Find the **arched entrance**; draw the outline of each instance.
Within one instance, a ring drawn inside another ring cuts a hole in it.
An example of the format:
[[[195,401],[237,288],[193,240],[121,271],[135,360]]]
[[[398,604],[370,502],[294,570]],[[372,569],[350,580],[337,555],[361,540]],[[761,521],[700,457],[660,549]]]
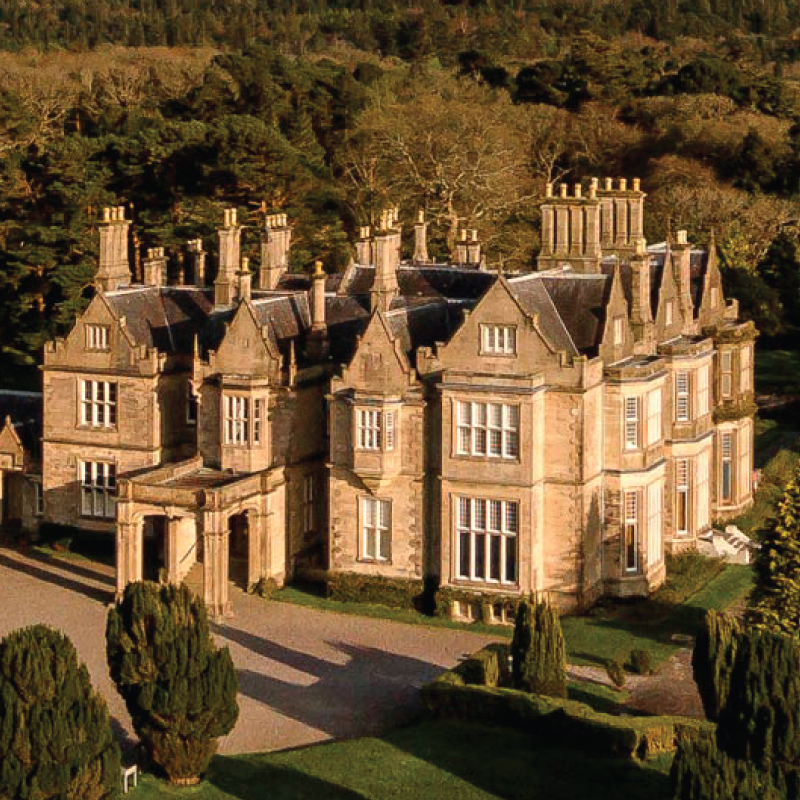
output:
[[[144,580],[160,582],[167,579],[168,559],[168,520],[166,516],[160,515],[144,516],[142,527],[143,542],[142,557],[142,576]]]
[[[228,520],[229,544],[229,578],[230,582],[247,592],[248,587],[249,571],[250,527],[247,512],[243,512],[229,516]]]

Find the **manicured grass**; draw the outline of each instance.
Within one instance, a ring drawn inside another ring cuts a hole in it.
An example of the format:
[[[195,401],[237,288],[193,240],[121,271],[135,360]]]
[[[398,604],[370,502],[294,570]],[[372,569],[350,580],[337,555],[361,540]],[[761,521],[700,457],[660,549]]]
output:
[[[588,796],[614,800],[663,800],[669,797],[667,774],[671,756],[647,763],[587,757],[575,749],[537,747],[530,736],[514,731],[452,721],[433,721],[398,730],[386,736],[316,746],[279,753],[215,758],[207,780],[194,788],[174,788],[146,775],[131,800],[158,800],[181,797],[190,800],[426,800],[568,800]]]

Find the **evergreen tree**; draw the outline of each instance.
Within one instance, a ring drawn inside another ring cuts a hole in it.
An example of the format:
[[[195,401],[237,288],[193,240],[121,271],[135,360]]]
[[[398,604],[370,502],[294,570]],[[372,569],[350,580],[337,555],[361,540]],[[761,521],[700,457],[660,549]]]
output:
[[[236,673],[228,649],[217,649],[210,635],[205,605],[201,599],[193,598],[187,587],[140,582],[127,585],[123,598],[109,611],[106,634],[107,654],[111,676],[125,701],[137,733],[154,762],[161,767],[172,782],[185,784],[196,782],[206,769],[217,747],[217,738],[231,731],[238,716]]]
[[[79,664],[75,648],[65,635],[46,626],[38,625],[12,632],[0,644],[0,797],[6,798],[103,800],[117,796],[120,771],[120,753],[112,734],[106,701],[92,688],[86,666]]]
[[[545,602],[536,602],[532,605],[523,601],[518,608],[511,650],[512,658],[513,681],[516,688],[536,694],[558,697],[566,697],[566,656],[563,636],[557,611]]]
[[[747,614],[747,623],[762,629],[785,633],[793,637],[800,637],[800,462],[786,488],[784,494],[778,505],[776,514],[768,523],[761,538],[761,547],[755,561],[756,580]]]
[[[731,675],[736,654],[736,646],[741,629],[738,620],[712,610],[707,613],[703,627],[697,636],[692,658],[693,675],[701,697],[706,717],[710,720],[717,721],[721,709],[725,704],[730,688]]]

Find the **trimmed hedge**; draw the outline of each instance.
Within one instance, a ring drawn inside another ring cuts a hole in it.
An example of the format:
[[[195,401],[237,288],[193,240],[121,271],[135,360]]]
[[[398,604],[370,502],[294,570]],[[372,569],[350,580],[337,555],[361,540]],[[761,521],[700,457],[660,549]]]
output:
[[[424,610],[425,602],[425,586],[422,580],[392,579],[379,576],[365,575],[354,573],[333,573],[326,578],[326,597],[335,601],[378,604],[401,609]]]
[[[665,716],[649,717],[618,717],[595,711],[586,704],[572,700],[540,696],[504,687],[510,680],[507,644],[491,644],[422,688],[422,699],[427,710],[435,716],[513,728],[534,735],[537,742],[572,748],[579,746],[591,754],[605,757],[646,758],[655,754],[675,751],[679,737],[692,738],[700,731],[714,731],[714,724],[678,717]]]

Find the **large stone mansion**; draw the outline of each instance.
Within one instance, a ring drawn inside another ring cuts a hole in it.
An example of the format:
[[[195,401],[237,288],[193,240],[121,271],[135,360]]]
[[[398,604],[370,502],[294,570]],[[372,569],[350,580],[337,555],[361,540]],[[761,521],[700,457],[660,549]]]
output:
[[[431,577],[452,590],[454,614],[469,618],[487,595],[500,622],[517,596],[545,592],[564,609],[586,606],[602,595],[644,595],[665,580],[665,554],[693,547],[714,520],[736,514],[752,501],[753,325],[737,321],[737,306],[725,303],[714,249],[695,249],[681,230],[671,242],[647,246],[643,236],[644,195],[637,180],[548,189],[542,208],[542,245],[537,271],[515,274],[486,270],[476,235],[461,236],[451,265],[430,262],[424,218],[414,225],[413,257],[401,260],[401,231],[395,208],[383,214],[379,229],[362,228],[355,260],[343,274],[287,272],[291,229],[284,215],[267,216],[260,232],[260,265],[254,275],[240,252],[241,231],[235,210],[225,211],[213,284],[201,240],[190,241],[171,281],[163,248],[147,250],[141,285],[131,281],[129,226],[121,209],[104,209],[95,296],[66,338],[49,343],[44,356],[42,439],[31,435],[29,420],[9,419],[0,433],[0,467],[5,476],[5,515],[30,527],[42,521],[86,528],[116,537],[117,590],[144,576],[196,581],[214,615],[229,610],[229,581],[246,587],[271,576],[280,584],[299,576],[350,573],[416,581]]]

